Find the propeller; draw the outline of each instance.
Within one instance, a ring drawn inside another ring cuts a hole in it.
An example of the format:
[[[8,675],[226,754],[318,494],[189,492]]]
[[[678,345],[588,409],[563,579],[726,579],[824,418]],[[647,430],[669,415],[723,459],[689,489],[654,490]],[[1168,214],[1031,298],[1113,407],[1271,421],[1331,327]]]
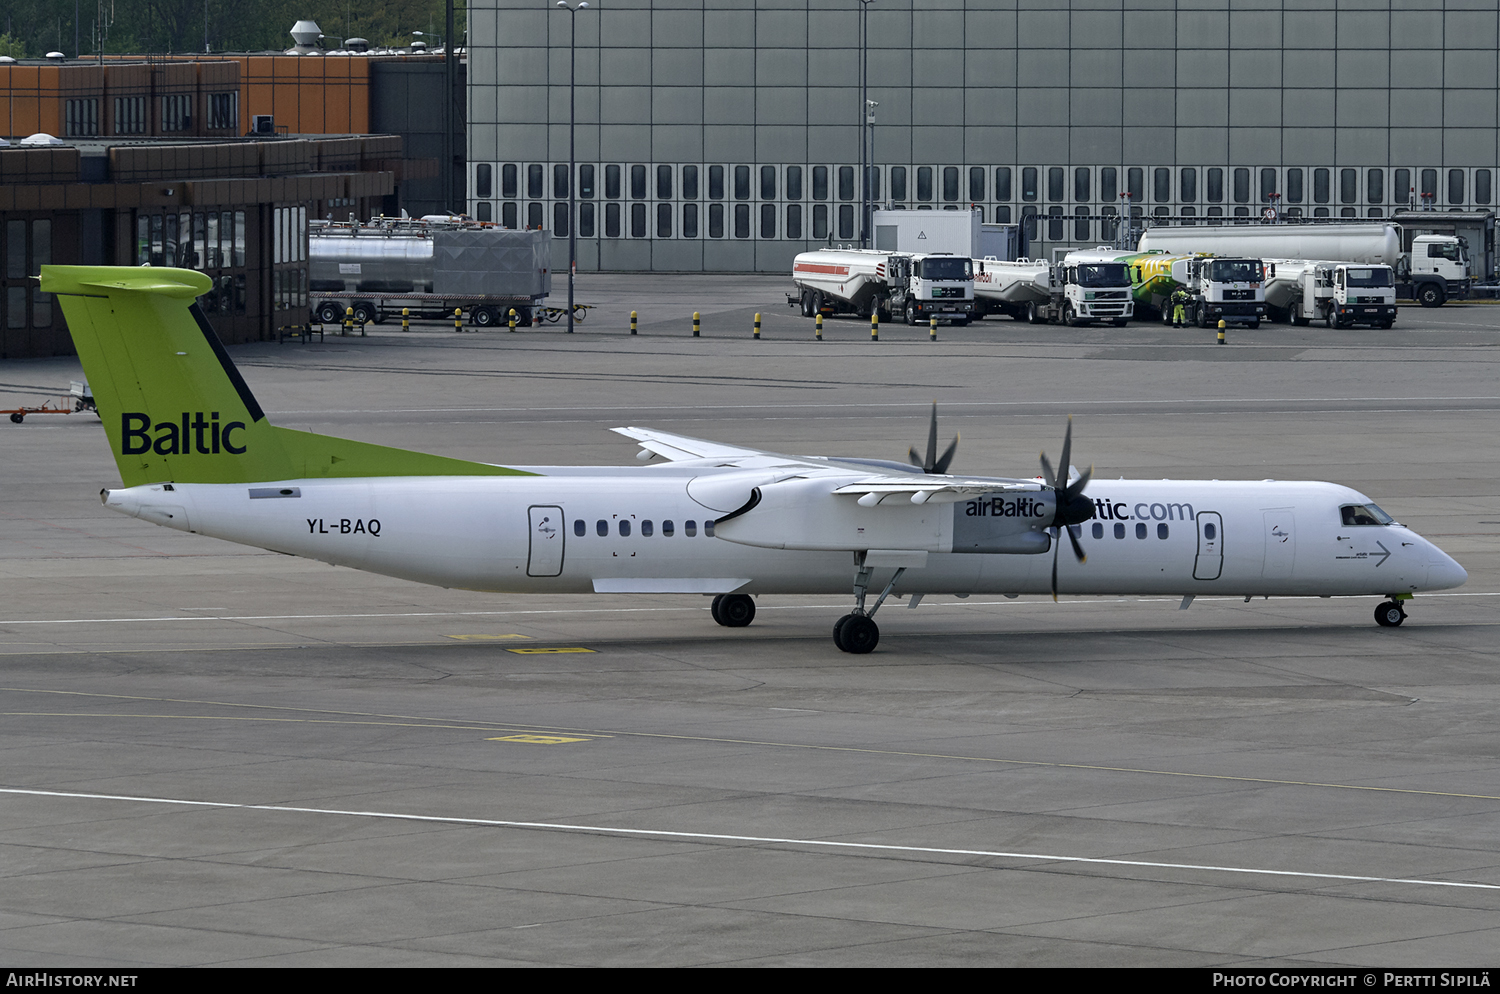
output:
[[[914,445],[910,448],[909,459],[916,466],[922,469],[924,473],[938,475],[946,474],[956,451],[959,440],[958,434],[939,458],[936,452],[937,440],[937,421],[936,402],[932,407],[925,460]]]
[[[1040,458],[1045,482],[1057,495],[1054,517],[1049,526],[1058,533],[1058,540],[1054,545],[1054,558],[1051,575],[1051,588],[1053,599],[1057,601],[1057,574],[1061,532],[1067,532],[1076,560],[1081,564],[1086,562],[1086,554],[1069,526],[1093,519],[1096,511],[1092,502],[1083,497],[1083,492],[1092,477],[1093,466],[1071,482],[1055,473],[1046,455],[1042,451]],[[1072,419],[1070,415],[1061,454],[1061,466],[1065,474],[1070,464]]]

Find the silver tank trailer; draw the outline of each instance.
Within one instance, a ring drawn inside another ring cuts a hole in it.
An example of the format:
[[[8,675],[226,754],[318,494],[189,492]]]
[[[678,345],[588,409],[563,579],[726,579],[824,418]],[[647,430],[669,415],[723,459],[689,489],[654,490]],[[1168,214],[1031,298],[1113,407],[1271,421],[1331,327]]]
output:
[[[310,288],[316,292],[353,293],[432,293],[434,281],[434,243],[432,237],[410,234],[387,234],[378,230],[363,229],[356,236],[348,229],[313,231],[309,241]]]

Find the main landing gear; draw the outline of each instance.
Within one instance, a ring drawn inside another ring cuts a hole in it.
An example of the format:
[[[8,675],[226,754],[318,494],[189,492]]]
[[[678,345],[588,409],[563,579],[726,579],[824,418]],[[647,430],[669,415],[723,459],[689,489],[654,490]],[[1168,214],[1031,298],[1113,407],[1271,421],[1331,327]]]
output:
[[[866,552],[855,552],[856,574],[853,591],[856,598],[856,606],[853,611],[838,620],[833,628],[833,638],[836,646],[842,651],[854,654],[865,654],[873,651],[879,643],[879,628],[872,619],[907,568],[899,567],[872,607],[866,612],[865,600],[873,567],[866,565]]]
[[[1377,624],[1383,627],[1399,627],[1407,617],[1402,604],[1399,600],[1392,599],[1381,603],[1375,608],[1374,617]]]
[[[722,594],[714,597],[711,606],[712,617],[720,625],[726,627],[746,627],[753,621],[756,611],[754,601],[750,596],[741,594]]]

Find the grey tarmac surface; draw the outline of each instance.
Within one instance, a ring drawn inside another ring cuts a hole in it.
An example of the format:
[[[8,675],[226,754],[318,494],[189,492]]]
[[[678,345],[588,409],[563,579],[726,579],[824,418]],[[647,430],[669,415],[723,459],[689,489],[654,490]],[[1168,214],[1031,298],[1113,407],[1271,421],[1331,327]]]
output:
[[[1406,307],[1393,332],[1264,326],[1216,347],[1210,331],[1036,327],[1000,319],[938,333],[888,324],[872,344],[866,321],[829,320],[822,344],[784,302],[782,278],[582,275],[578,299],[599,305],[571,338],[559,326],[457,335],[448,326],[372,327],[369,337],[230,349],[273,422],[385,443],[505,463],[632,464],[635,447],[606,429],[629,423],[791,452],[903,458],[937,400],[944,440],[961,430],[957,471],[1029,476],[1075,416],[1075,462],[1101,477],[1329,479],[1356,487],[1453,554],[1471,573],[1466,588],[1416,600],[1404,628],[1376,628],[1372,600],[1201,598],[1185,612],[1170,598],[928,598],[915,612],[888,602],[878,651],[862,658],[838,653],[829,632],[850,598],[763,597],[750,629],[718,629],[703,598],[495,596],[428,588],[178,533],[103,511],[96,492],[119,483],[97,419],[34,416],[0,434],[0,966],[122,967],[166,965],[838,965],[1495,966],[1500,945],[1500,631],[1499,306]],[[81,374],[73,359],[0,362],[0,402],[32,403]]]

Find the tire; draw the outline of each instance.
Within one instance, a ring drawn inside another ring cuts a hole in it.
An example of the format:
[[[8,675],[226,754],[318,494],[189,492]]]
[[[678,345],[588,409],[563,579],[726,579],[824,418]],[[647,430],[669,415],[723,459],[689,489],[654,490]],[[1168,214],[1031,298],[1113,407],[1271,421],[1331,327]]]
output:
[[[530,326],[533,322],[533,310],[529,307],[517,307],[513,308],[516,312],[517,317],[516,319],[517,327]]]
[[[917,316],[916,307],[914,302],[908,301],[905,307],[905,321],[908,326],[916,326],[917,322]]]
[[[1125,328],[1128,324],[1128,320],[1125,318],[1115,318],[1112,323],[1115,328]]]
[[[724,627],[725,623],[720,613],[724,595],[720,594],[715,596],[712,601],[710,609],[712,617],[716,624]]]
[[[499,323],[499,316],[497,312],[494,308],[486,306],[474,308],[472,315],[472,320],[475,325],[481,327],[490,327]]]
[[[20,412],[14,412],[10,414],[11,423],[20,424],[24,421],[24,415]]]
[[[812,318],[815,313],[812,304],[812,297],[809,291],[804,290],[801,295],[800,301],[801,313],[804,318]]]
[[[1043,323],[1038,307],[1035,301],[1031,301],[1027,303],[1026,316],[1028,323],[1035,324],[1039,324]]]
[[[844,620],[839,632],[843,650],[852,654],[867,654],[875,649],[879,641],[879,628],[873,620],[863,615],[850,615]]]
[[[357,302],[352,305],[353,309],[352,322],[357,325],[360,324],[372,323],[375,315],[374,308],[371,304],[364,302]]]
[[[1257,318],[1252,320],[1248,323],[1247,327],[1252,330],[1258,329],[1261,323],[1259,318]]]
[[[813,316],[822,313],[824,306],[824,299],[821,291],[813,290],[810,295]]]
[[[1062,325],[1069,327],[1077,327],[1077,324],[1073,309],[1070,303],[1064,303],[1062,313]]]
[[[1374,615],[1376,623],[1383,627],[1400,627],[1406,616],[1399,602],[1393,601],[1387,601],[1379,604],[1375,610]]]
[[[754,601],[750,596],[741,594],[720,595],[723,599],[719,601],[718,616],[719,623],[727,627],[736,628],[748,626],[753,621],[756,611]]]
[[[833,639],[836,646],[840,651],[849,651],[844,645],[842,637],[842,629],[844,625],[853,615],[841,616],[835,623],[833,630]]]
[[[344,312],[335,304],[331,302],[324,302],[317,307],[316,319],[319,323],[328,324],[339,324]]]
[[[1385,319],[1378,324],[1378,327],[1383,330],[1390,330],[1394,325],[1394,319]]]
[[[1207,329],[1209,324],[1208,319],[1207,308],[1201,305],[1194,308],[1194,322],[1199,329]]]
[[[1440,307],[1445,301],[1445,294],[1442,287],[1435,283],[1429,283],[1421,284],[1416,293],[1416,299],[1423,308]]]

